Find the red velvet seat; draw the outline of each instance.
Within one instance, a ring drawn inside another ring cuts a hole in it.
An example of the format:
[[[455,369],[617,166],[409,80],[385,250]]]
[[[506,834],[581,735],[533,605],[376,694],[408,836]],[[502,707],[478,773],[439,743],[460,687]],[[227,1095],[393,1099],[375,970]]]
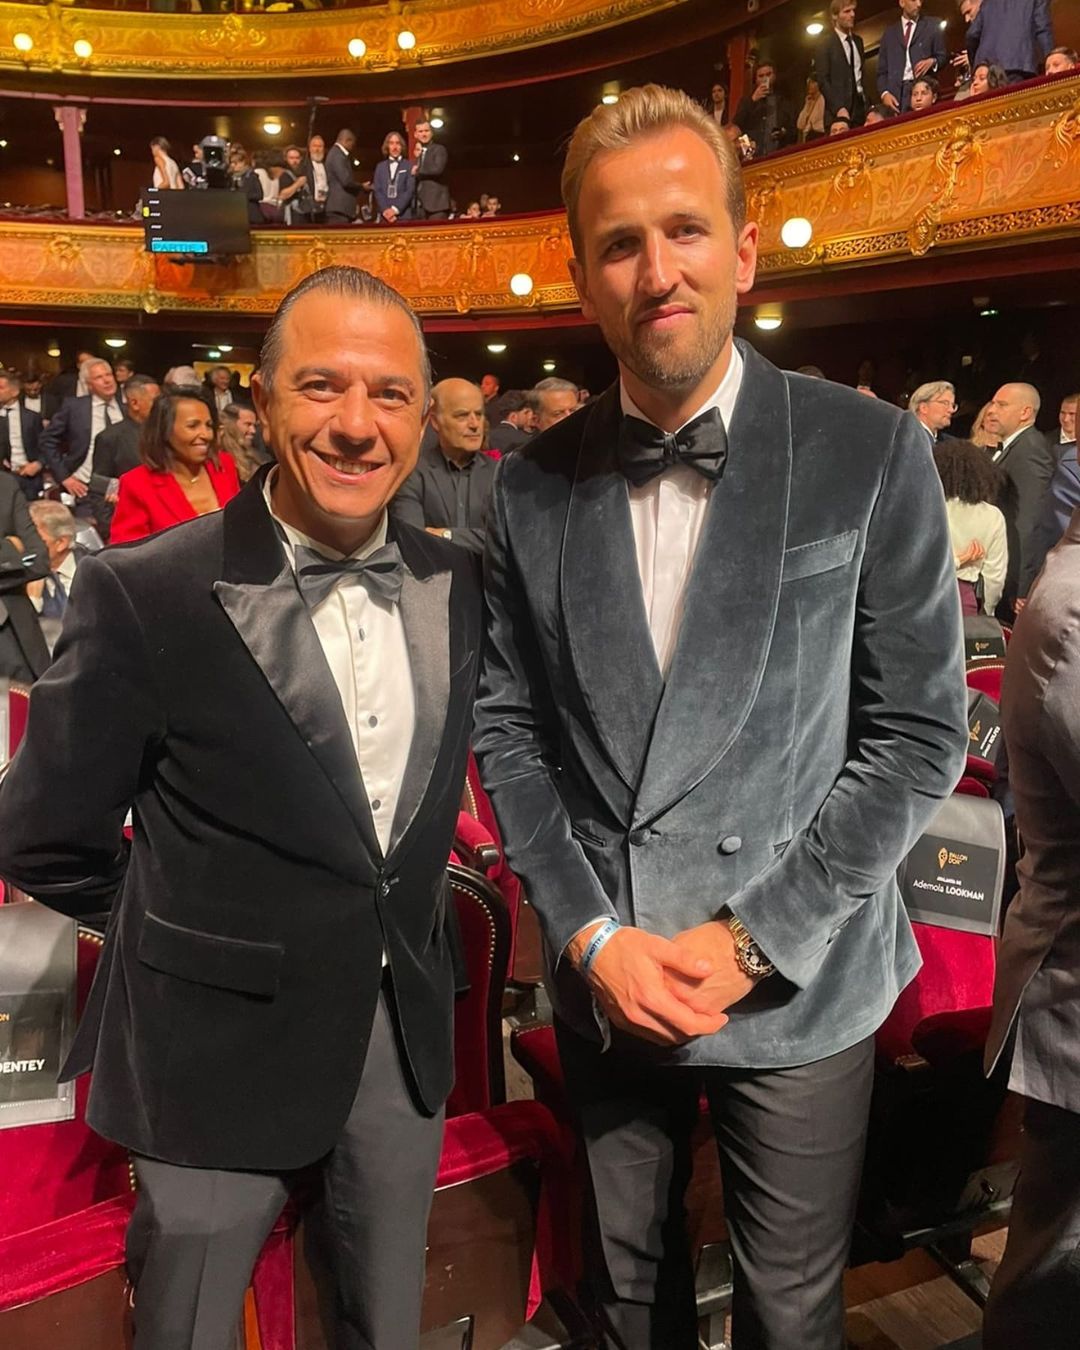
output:
[[[8,702],[8,757],[14,756],[25,734],[29,712],[29,686],[13,682],[9,687]]]
[[[451,863],[448,871],[468,977],[468,990],[456,997],[454,1015],[455,1083],[446,1107],[449,1116],[482,1110],[505,1100],[504,1058],[501,1027],[501,1012],[510,952],[510,920],[501,896],[492,883],[471,869]]]
[[[481,826],[498,855],[487,863],[485,872],[498,888],[506,904],[511,926],[511,949],[510,964],[511,978],[517,983],[538,983],[540,978],[538,967],[532,948],[535,944],[532,940],[536,927],[535,916],[530,913],[530,929],[524,966],[519,969],[518,948],[518,931],[525,902],[520,882],[507,863],[503,851],[498,825],[490,799],[483,787],[475,759],[470,751],[463,800],[464,811]]]
[[[969,688],[983,693],[1000,704],[1002,681],[1005,665],[1001,660],[982,663],[976,663],[968,667],[966,674],[966,683]]]

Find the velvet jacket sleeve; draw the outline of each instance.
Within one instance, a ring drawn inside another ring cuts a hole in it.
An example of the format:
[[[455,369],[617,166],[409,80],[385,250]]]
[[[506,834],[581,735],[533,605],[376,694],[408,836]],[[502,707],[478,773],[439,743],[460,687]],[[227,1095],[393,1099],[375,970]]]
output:
[[[774,863],[731,898],[729,905],[787,980],[804,988],[817,974],[830,940],[866,901],[891,883],[895,870],[957,782],[964,763],[968,736],[959,600],[943,496],[925,436],[910,417],[899,422],[870,518],[856,601],[851,661],[850,751],[846,763],[809,826],[794,838]]]
[[[557,713],[522,584],[508,538],[504,501],[507,460],[497,468],[488,518],[485,566],[487,630],[474,733],[474,748],[487,790],[500,817],[533,823],[527,839],[504,838],[508,863],[522,880],[537,911],[552,951],[562,952],[572,937],[597,917],[616,917],[616,912],[571,831],[570,820],[555,784],[558,736]]]
[[[128,596],[107,560],[91,555],[80,561],[53,663],[33,687],[27,735],[0,786],[0,874],[51,907],[76,917],[99,912],[109,905],[122,878],[126,860],[123,825],[160,727],[159,701],[143,633]]]

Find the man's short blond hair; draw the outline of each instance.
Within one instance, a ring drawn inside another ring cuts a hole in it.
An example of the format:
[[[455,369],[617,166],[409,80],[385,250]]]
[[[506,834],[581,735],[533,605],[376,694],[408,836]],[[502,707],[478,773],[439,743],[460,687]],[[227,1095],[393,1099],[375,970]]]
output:
[[[603,152],[626,148],[640,138],[678,127],[685,127],[699,136],[714,153],[724,175],[727,191],[727,207],[736,235],[741,231],[747,213],[740,166],[731,143],[716,121],[685,92],[650,84],[626,90],[614,105],[598,105],[576,128],[568,148],[561,179],[561,190],[575,255],[582,262],[583,243],[578,216],[578,204],[585,172],[595,156]]]

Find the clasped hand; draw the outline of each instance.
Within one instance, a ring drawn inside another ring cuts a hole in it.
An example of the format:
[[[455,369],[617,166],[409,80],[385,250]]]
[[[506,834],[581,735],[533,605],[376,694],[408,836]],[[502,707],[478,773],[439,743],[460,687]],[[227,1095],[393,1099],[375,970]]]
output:
[[[594,959],[587,978],[593,994],[610,1022],[624,1031],[659,1044],[674,1045],[719,1031],[728,1021],[726,1010],[749,993],[755,982],[741,970],[735,958],[733,938],[725,922],[709,921],[668,939],[631,927],[621,928],[606,943]],[[576,966],[595,928],[575,937],[567,954]]]

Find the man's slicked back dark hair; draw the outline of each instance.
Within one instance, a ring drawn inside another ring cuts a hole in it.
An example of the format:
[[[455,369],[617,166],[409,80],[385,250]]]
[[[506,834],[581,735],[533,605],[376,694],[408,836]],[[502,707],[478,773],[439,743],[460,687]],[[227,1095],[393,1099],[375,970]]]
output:
[[[349,266],[330,266],[310,274],[285,295],[268,329],[261,348],[259,374],[264,389],[271,389],[282,352],[284,324],[292,307],[304,296],[315,291],[363,301],[373,305],[399,309],[408,316],[417,337],[425,400],[430,393],[432,381],[430,364],[423,332],[417,316],[402,296],[379,278],[362,269]]]

